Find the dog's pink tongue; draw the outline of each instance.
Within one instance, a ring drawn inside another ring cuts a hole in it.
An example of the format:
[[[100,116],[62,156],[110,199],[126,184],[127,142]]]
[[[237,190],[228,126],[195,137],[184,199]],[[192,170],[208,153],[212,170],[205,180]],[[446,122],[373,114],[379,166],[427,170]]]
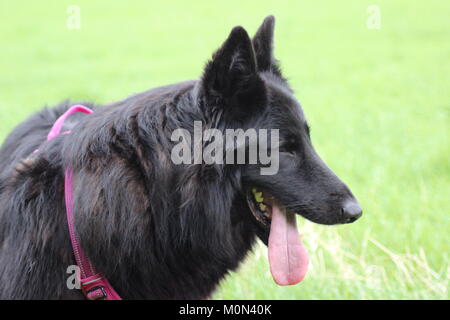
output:
[[[296,224],[295,214],[286,212],[285,210],[281,210],[277,205],[272,205],[272,216],[270,233],[269,237],[268,252],[271,273],[275,282],[279,285],[293,285],[302,281],[306,274],[308,266],[308,254],[300,239]]]

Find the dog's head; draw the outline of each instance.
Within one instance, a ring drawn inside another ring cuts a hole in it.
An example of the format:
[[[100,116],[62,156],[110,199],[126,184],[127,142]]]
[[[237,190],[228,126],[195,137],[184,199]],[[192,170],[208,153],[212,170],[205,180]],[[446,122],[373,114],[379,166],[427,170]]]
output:
[[[258,235],[265,243],[269,243],[269,256],[275,261],[271,267],[276,281],[281,284],[290,284],[298,282],[304,275],[304,269],[297,272],[282,270],[284,268],[300,268],[306,261],[297,261],[298,264],[278,261],[283,259],[300,260],[305,259],[304,249],[292,247],[302,247],[295,232],[295,213],[319,224],[336,224],[353,222],[361,216],[362,209],[349,189],[327,166],[315,151],[311,141],[310,130],[300,105],[282,74],[273,55],[274,18],[270,16],[266,18],[253,39],[250,39],[246,31],[241,27],[234,28],[228,38],[207,65],[202,80],[198,98],[206,113],[220,115],[220,123],[216,124],[225,128],[250,128],[271,130],[276,129],[279,135],[277,143],[268,145],[271,153],[277,155],[277,173],[268,175],[261,174],[262,163],[244,165],[242,172],[242,192],[246,199],[258,230]],[[271,253],[270,246],[275,248]]]

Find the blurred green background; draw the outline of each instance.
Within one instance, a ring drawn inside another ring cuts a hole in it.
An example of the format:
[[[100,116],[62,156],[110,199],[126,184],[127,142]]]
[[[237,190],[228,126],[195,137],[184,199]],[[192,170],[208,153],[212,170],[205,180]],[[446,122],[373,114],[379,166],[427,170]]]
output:
[[[51,105],[68,98],[108,103],[152,87],[199,77],[206,61],[226,37],[233,26],[242,24],[252,35],[267,14],[276,15],[276,54],[304,109],[312,128],[312,137],[318,151],[329,165],[352,189],[364,208],[363,218],[353,225],[327,227],[300,220],[300,228],[311,257],[310,271],[303,283],[293,287],[277,287],[269,274],[265,247],[259,245],[238,271],[225,280],[213,298],[225,299],[448,299],[449,259],[450,163],[449,159],[450,71],[450,1],[430,0],[421,2],[401,1],[270,1],[83,1],[0,1],[0,141],[23,119],[46,104]],[[375,3],[381,12],[380,29],[368,29],[367,22],[373,15],[367,8]],[[69,5],[80,7],[81,28],[73,30],[66,25],[73,15]]]

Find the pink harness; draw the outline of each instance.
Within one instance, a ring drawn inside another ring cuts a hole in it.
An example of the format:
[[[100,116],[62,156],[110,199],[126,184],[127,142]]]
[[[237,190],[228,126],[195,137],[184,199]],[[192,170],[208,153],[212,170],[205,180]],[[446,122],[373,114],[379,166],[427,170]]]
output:
[[[80,270],[80,278],[81,290],[88,300],[122,300],[115,290],[112,287],[106,278],[95,270],[89,259],[85,255],[79,243],[74,224],[73,209],[72,171],[70,168],[65,170],[65,200],[68,226],[74,255],[77,264]],[[60,135],[65,120],[73,113],[80,112],[87,114],[93,113],[94,112],[90,109],[81,105],[74,105],[60,117],[54,124],[48,135],[47,140],[48,141]],[[69,134],[71,131],[66,131],[61,134]]]

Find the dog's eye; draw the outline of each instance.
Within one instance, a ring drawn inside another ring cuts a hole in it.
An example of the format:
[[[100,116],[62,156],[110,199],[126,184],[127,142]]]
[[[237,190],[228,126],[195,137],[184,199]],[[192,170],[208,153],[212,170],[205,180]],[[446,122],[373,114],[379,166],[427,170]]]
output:
[[[288,153],[295,154],[298,144],[296,139],[294,138],[287,138],[280,146],[279,151]]]

